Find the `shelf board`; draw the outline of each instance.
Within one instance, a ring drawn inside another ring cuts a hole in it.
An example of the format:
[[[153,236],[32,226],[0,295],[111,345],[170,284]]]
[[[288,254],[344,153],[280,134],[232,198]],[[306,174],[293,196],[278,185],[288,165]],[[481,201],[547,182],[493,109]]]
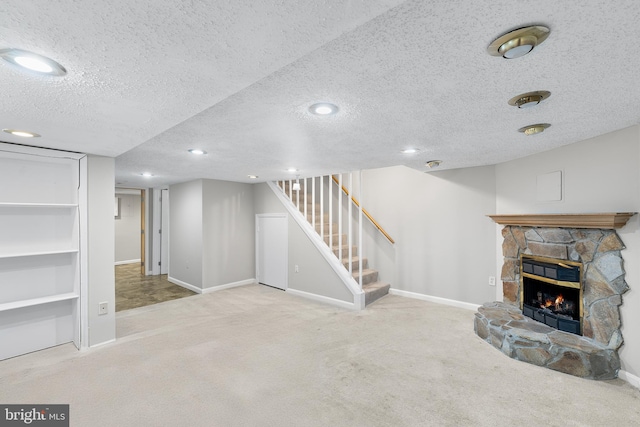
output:
[[[64,250],[50,251],[26,252],[20,253],[4,254],[0,254],[0,259],[7,258],[29,257],[38,256],[54,255],[61,254],[73,253],[77,253],[80,251],[77,249],[68,249]]]
[[[588,228],[603,229],[621,229],[636,212],[627,212],[625,213],[599,213],[577,214],[545,214],[501,215],[487,215],[497,223],[503,225],[508,225],[538,227]]]
[[[71,204],[49,203],[16,203],[0,202],[0,207],[22,207],[45,208],[77,208],[79,204]]]
[[[73,292],[69,293],[59,294],[51,296],[42,297],[0,304],[0,312],[16,309],[40,305],[69,300],[78,299],[79,295],[76,293]]]

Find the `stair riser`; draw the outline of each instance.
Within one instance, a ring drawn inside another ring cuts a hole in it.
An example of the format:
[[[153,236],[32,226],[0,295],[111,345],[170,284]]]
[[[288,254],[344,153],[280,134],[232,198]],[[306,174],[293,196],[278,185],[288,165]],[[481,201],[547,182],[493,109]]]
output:
[[[327,222],[326,221],[323,225],[323,231],[325,235],[328,235],[329,229],[329,223]],[[320,233],[320,223],[316,221],[315,227],[316,231],[316,232]],[[335,235],[335,233],[338,229],[336,224],[333,224],[332,232],[333,231]]]
[[[358,271],[359,269],[360,261],[361,260],[357,259],[352,261],[352,271]],[[368,267],[368,260],[369,259],[365,258],[362,260],[363,264],[363,269],[367,269]],[[343,264],[346,269],[350,268],[349,267],[349,261],[347,260],[348,261],[343,261]]]
[[[362,282],[363,286],[370,283],[374,283],[374,282],[378,281],[378,272],[376,271],[371,271],[373,272],[364,273],[363,271]],[[359,283],[359,275],[356,269],[353,274],[354,279]]]
[[[342,255],[343,258],[349,256],[348,250],[348,246],[343,246]],[[352,249],[352,256],[356,256],[358,254],[357,251],[357,247],[353,246]],[[339,252],[337,247],[333,247],[333,252],[335,256],[339,256]]]
[[[332,239],[332,243],[334,246],[338,244],[346,245],[348,244],[348,240],[347,235],[343,234],[341,239],[339,234],[334,234]],[[324,235],[324,240],[327,245],[329,244],[329,235]],[[324,229],[325,234],[328,232],[328,228]]]
[[[387,284],[386,286],[373,290],[369,291],[365,289],[365,306],[366,306],[388,294],[390,287],[391,286]]]
[[[315,217],[315,221],[317,225],[321,221],[327,224],[329,223],[329,214],[316,214]],[[308,222],[312,223],[312,216],[310,212],[307,212],[307,218]]]
[[[316,214],[318,214],[322,211],[321,210],[319,205],[314,206],[316,207],[307,206],[307,214],[308,214],[315,210]],[[304,214],[304,206],[301,202],[299,208],[300,212]],[[295,199],[294,201],[294,206],[295,204]]]

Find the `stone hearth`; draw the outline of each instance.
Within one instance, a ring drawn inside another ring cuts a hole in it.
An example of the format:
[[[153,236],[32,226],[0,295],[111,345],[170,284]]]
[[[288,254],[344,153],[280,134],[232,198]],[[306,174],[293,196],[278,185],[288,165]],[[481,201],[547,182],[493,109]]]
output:
[[[622,303],[622,294],[628,290],[620,251],[625,247],[614,229],[561,228],[508,225],[502,229],[504,262],[502,272],[504,302],[488,303],[480,307],[476,315],[474,327],[477,335],[512,358],[585,378],[600,379],[615,378],[620,367],[618,350],[623,343],[619,307]],[[525,254],[583,263],[583,337],[556,330],[522,315],[520,297],[521,293],[520,254]]]
[[[584,378],[597,379],[616,379],[620,364],[617,351],[598,344],[592,340],[573,334],[557,330],[524,316],[520,310],[511,304],[500,302],[485,303],[477,312],[474,325],[476,334],[511,358],[541,366]]]

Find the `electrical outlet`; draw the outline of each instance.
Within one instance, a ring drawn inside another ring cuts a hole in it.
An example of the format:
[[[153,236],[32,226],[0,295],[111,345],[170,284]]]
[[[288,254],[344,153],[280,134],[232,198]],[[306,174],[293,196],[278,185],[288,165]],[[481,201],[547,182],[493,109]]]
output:
[[[104,315],[108,314],[108,302],[103,302],[99,303],[99,315]]]
[[[489,286],[496,286],[496,280],[495,276],[489,276]]]
[[[296,274],[297,273],[299,272],[299,266],[297,265],[296,264],[294,269]]]

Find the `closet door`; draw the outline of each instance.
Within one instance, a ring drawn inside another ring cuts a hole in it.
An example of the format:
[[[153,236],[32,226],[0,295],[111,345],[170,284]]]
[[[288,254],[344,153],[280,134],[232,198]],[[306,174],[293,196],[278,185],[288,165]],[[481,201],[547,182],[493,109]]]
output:
[[[0,143],[0,253],[0,360],[37,350],[73,341],[79,349],[80,341],[80,286],[79,249],[80,231],[79,210],[80,160],[84,155]]]

